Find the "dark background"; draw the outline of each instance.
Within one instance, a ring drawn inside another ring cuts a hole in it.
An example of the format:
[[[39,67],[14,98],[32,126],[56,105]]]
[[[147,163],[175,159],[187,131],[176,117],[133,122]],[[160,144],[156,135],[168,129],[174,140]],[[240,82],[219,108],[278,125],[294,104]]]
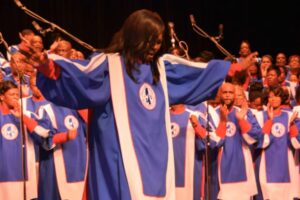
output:
[[[175,30],[179,39],[186,41],[189,46],[191,56],[193,57],[203,50],[209,50],[216,54],[216,58],[224,58],[211,41],[197,35],[192,29],[188,15],[193,14],[199,26],[211,35],[218,35],[218,24],[224,24],[224,39],[220,42],[228,51],[237,56],[240,42],[244,39],[248,40],[251,44],[252,51],[257,51],[262,55],[267,53],[274,56],[279,52],[284,52],[288,55],[299,53],[300,47],[300,27],[299,14],[300,8],[296,5],[296,1],[291,0],[266,2],[262,0],[258,1],[243,0],[229,0],[225,1],[207,0],[92,0],[22,0],[21,2],[30,10],[53,22],[92,46],[98,48],[103,48],[108,44],[114,32],[118,30],[127,16],[132,12],[138,9],[145,8],[158,12],[166,23],[169,21],[173,21],[175,25]],[[18,32],[25,28],[30,28],[34,30],[31,24],[32,19],[14,4],[14,0],[0,0],[0,30],[9,45],[19,43]],[[50,45],[53,34],[47,34],[44,39],[46,48]],[[74,47],[82,51],[87,55],[91,52],[73,42]],[[170,45],[168,34],[166,33],[165,48]],[[47,28],[47,24],[39,23],[42,27]],[[4,48],[1,44],[0,50],[4,52]]]

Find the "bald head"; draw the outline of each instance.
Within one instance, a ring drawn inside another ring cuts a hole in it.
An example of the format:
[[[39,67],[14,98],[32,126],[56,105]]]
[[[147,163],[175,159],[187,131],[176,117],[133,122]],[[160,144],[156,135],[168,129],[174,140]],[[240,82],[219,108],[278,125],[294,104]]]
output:
[[[55,48],[55,53],[61,56],[66,58],[70,58],[70,57],[72,53],[72,47],[71,43],[65,40],[62,40],[58,42],[58,45],[56,49]]]
[[[221,87],[221,93],[220,95],[221,103],[227,105],[228,108],[232,106],[234,101],[235,93],[235,89],[233,84],[229,83],[224,83]]]

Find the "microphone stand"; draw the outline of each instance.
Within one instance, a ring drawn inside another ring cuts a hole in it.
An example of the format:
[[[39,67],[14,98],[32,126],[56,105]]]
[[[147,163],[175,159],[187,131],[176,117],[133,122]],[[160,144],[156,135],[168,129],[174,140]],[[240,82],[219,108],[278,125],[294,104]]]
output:
[[[23,186],[23,199],[26,200],[27,195],[26,188],[26,160],[27,162],[26,155],[26,140],[24,123],[23,114],[23,103],[22,98],[23,94],[22,91],[22,87],[23,75],[21,75],[18,71],[18,76],[20,83],[19,89],[20,105],[20,124],[21,134],[22,149],[21,147],[22,153],[22,168]],[[3,44],[8,52],[11,56],[11,52],[10,52],[8,47],[9,47],[7,43],[4,39],[1,32],[0,33],[0,44]],[[13,60],[15,59],[11,59],[11,63],[12,61],[15,65],[19,65]]]
[[[172,46],[173,47],[177,46],[175,44],[176,41],[178,44],[178,45],[182,51],[183,51],[186,58],[186,59],[190,60],[190,57],[188,52],[189,50],[189,48],[186,42],[182,40],[181,40],[178,38],[176,33],[174,29],[174,24],[173,22],[169,22],[168,25],[170,29],[170,34]]]
[[[210,39],[223,54],[231,60],[234,61],[236,61],[236,59],[234,55],[233,55],[229,52],[222,46],[219,44],[216,38],[211,36],[208,34],[196,24],[196,21],[195,21],[193,16],[191,15],[190,14],[190,18],[193,30],[199,35],[205,38],[206,38]]]
[[[28,9],[18,0],[14,0],[17,6],[20,8],[27,14],[35,19],[47,24],[50,25],[51,29],[56,29],[60,31],[71,38],[72,39],[76,42],[78,43],[89,50],[94,52],[94,51],[98,50],[97,49],[90,45],[84,42],[75,36],[71,34],[65,30],[54,23],[51,22],[45,19],[32,11]]]
[[[0,44],[3,44],[7,51],[10,53],[9,51],[9,47],[7,43],[4,39],[2,34],[0,31]]]
[[[206,188],[207,200],[211,200],[211,175],[210,162],[211,158],[210,157],[210,142],[209,125],[209,107],[208,103],[206,104],[207,108],[207,117],[206,134],[205,151],[205,166],[206,184]],[[204,193],[205,195],[205,192]]]

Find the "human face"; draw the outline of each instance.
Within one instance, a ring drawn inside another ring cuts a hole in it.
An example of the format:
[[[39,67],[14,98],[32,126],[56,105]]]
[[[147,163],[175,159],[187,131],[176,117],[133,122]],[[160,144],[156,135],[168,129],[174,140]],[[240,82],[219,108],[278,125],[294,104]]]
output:
[[[40,52],[42,52],[44,48],[42,38],[39,36],[34,36],[31,40],[30,42],[35,51]]]
[[[279,84],[278,83],[278,77],[276,71],[272,70],[267,73],[267,77],[268,85],[270,86]]]
[[[243,89],[239,88],[236,88],[235,90],[235,94],[234,105],[240,107],[241,107],[243,103],[244,103],[246,99],[245,100],[245,95]]]
[[[300,62],[300,61],[298,56],[292,56],[289,61],[289,65],[291,69],[295,69],[299,68]]]
[[[222,84],[221,93],[221,102],[228,106],[229,108],[233,104],[235,92],[234,91],[234,86],[232,84],[226,83],[223,86]]]
[[[276,109],[280,107],[281,105],[281,101],[282,103],[280,96],[274,96],[276,95],[272,92],[270,92],[268,98],[268,102],[273,109]]]
[[[278,55],[277,53],[276,60],[276,65],[279,66],[285,66],[286,64],[286,58],[285,54],[281,53],[279,53]]]
[[[70,58],[72,52],[72,48],[70,44],[66,42],[62,41],[60,41],[56,49],[56,54],[66,58]]]
[[[250,102],[250,108],[255,109],[259,111],[263,110],[262,101],[261,97],[256,98],[253,102]]]
[[[241,57],[244,57],[248,56],[251,52],[250,48],[248,44],[249,43],[243,42],[242,42],[240,46],[240,53]]]
[[[160,49],[162,44],[163,36],[164,35],[160,34],[157,39],[153,42],[149,42],[149,49],[146,53],[145,58],[145,62],[148,63],[152,61],[153,61],[154,57],[156,54]]]
[[[271,58],[266,57],[262,57],[261,66],[262,69],[268,69],[272,64],[271,60],[269,59]]]
[[[1,100],[9,109],[13,109],[18,103],[19,97],[18,89],[16,88],[12,88],[10,89],[4,93],[5,94],[0,95]]]
[[[292,74],[291,73],[289,81],[294,83],[298,83],[298,79],[296,75]]]
[[[279,83],[283,83],[285,81],[286,77],[285,72],[283,68],[284,67],[281,67],[279,68],[281,73],[279,77],[278,76],[278,81]]]
[[[258,71],[258,69],[256,65],[251,65],[248,69],[249,73],[252,75],[257,75]]]

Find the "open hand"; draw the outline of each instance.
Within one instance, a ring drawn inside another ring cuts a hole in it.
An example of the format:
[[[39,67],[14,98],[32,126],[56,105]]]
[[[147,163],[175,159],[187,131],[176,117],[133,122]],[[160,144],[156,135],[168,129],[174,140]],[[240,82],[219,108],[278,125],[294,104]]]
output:
[[[228,111],[227,105],[220,105],[220,121],[227,122],[229,110]]]
[[[248,69],[248,68],[256,63],[256,57],[258,56],[258,52],[253,52],[240,62],[240,63],[242,70],[244,70]]]
[[[19,52],[23,54],[28,60],[25,61],[35,67],[41,65],[41,64],[45,64],[48,60],[47,54],[45,52],[41,52],[35,51],[34,47],[31,45],[30,41],[29,41],[20,34],[19,35],[19,36],[22,41],[22,42],[19,46]]]

